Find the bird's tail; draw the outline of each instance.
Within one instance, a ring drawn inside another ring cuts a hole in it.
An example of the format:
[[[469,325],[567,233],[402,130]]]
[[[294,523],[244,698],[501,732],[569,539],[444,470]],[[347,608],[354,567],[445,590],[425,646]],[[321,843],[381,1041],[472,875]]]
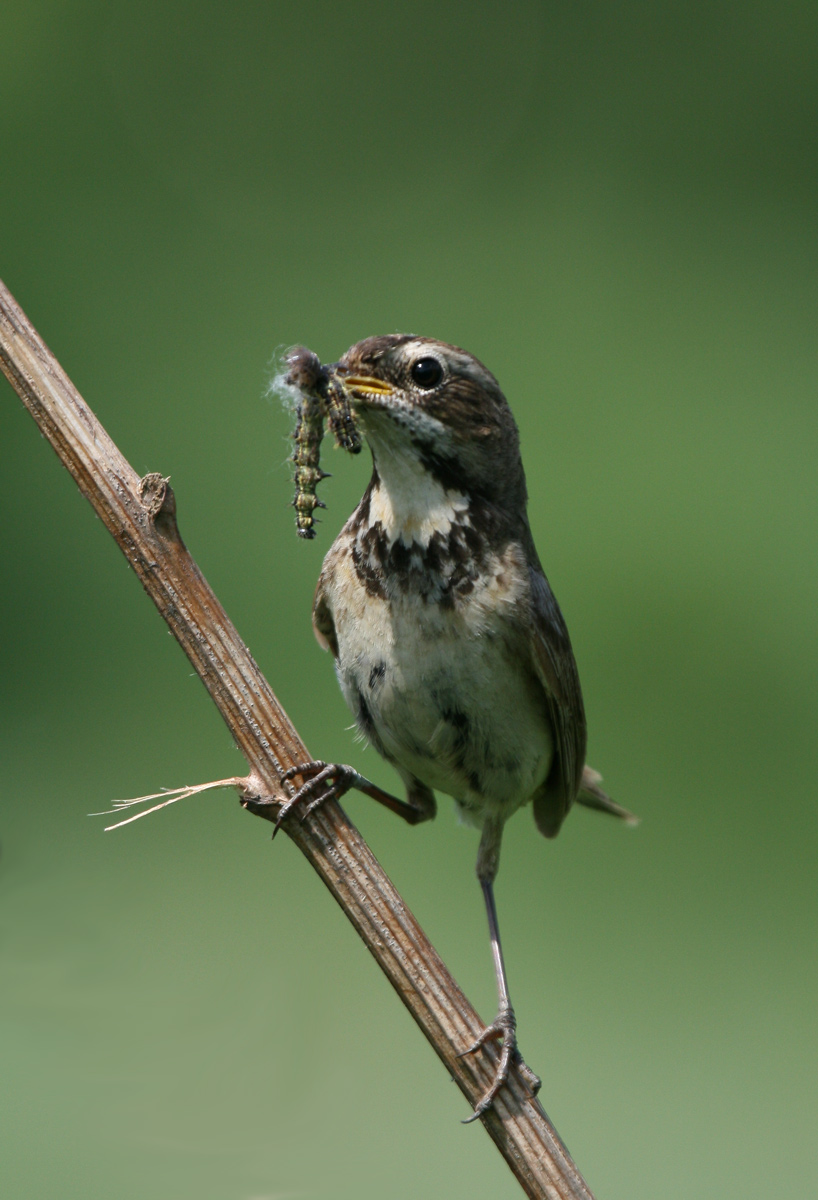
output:
[[[639,824],[640,819],[610,798],[600,786],[603,777],[587,765],[583,769],[580,791],[577,797],[577,802],[582,805],[608,814],[623,820],[628,824],[634,826]]]

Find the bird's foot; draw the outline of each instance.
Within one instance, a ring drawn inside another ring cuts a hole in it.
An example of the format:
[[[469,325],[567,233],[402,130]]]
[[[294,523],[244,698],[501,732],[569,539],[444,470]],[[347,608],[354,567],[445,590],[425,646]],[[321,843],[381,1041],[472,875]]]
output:
[[[512,1062],[516,1065],[531,1091],[532,1096],[536,1096],[541,1086],[541,1080],[527,1065],[522,1058],[517,1045],[516,1030],[516,1020],[513,1010],[509,1008],[500,1010],[492,1025],[488,1026],[469,1048],[461,1053],[458,1058],[473,1053],[484,1046],[488,1041],[497,1040],[502,1041],[502,1048],[492,1083],[475,1107],[474,1113],[462,1123],[470,1123],[476,1120],[490,1108],[502,1086],[507,1082],[509,1072]]]
[[[367,782],[352,767],[341,764],[327,763],[321,760],[300,764],[288,770],[282,777],[282,782],[286,783],[296,776],[301,776],[305,783],[282,805],[275,823],[273,834],[274,838],[284,821],[295,808],[303,806],[301,820],[305,820],[312,812],[327,800],[339,798],[351,789]]]

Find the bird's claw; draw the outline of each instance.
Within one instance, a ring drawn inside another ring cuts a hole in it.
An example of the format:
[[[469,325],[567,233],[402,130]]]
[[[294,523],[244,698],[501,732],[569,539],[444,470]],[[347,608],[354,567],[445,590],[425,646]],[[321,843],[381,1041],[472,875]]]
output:
[[[302,822],[317,808],[329,799],[338,799],[355,786],[360,777],[353,768],[342,764],[327,763],[321,760],[317,760],[300,764],[285,772],[281,778],[284,784],[299,774],[306,781],[281,807],[276,820],[272,836],[275,837],[284,821],[294,809],[309,801],[303,809],[301,816]]]
[[[492,1024],[486,1027],[470,1047],[457,1056],[461,1057],[476,1052],[489,1041],[498,1040],[502,1042],[502,1047],[492,1083],[478,1102],[472,1115],[464,1120],[464,1124],[471,1123],[483,1115],[492,1105],[499,1091],[507,1081],[511,1063],[515,1064],[530,1089],[532,1096],[536,1096],[541,1086],[541,1080],[525,1063],[518,1049],[516,1035],[516,1020],[512,1009],[500,1011]]]

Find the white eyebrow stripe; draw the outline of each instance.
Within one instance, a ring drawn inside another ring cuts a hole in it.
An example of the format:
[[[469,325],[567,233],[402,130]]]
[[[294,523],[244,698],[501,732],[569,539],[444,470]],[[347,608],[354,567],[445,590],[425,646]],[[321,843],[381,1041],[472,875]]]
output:
[[[417,339],[395,348],[392,352],[396,360],[407,366],[414,359],[427,355],[439,359],[449,374],[458,375],[472,380],[482,388],[492,392],[500,390],[496,378],[474,356],[457,348],[437,342]]]

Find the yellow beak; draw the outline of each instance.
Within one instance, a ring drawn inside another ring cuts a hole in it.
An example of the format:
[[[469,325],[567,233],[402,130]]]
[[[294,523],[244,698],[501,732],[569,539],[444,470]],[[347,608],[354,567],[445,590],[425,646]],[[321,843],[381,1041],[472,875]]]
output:
[[[341,382],[346,390],[352,393],[358,398],[365,399],[367,395],[372,396],[388,396],[393,394],[394,388],[384,381],[374,377],[359,375],[350,375],[341,378]]]

